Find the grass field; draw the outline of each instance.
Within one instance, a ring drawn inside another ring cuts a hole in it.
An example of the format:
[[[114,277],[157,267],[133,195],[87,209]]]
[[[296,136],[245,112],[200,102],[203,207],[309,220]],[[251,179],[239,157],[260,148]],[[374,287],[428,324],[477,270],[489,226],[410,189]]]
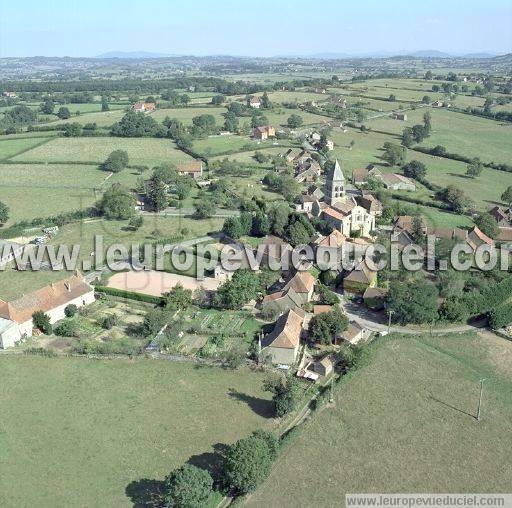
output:
[[[509,455],[512,439],[510,424],[512,416],[512,343],[485,332],[481,337],[474,334],[438,338],[390,337],[377,344],[372,362],[349,377],[336,391],[335,407],[324,407],[299,432],[297,437],[279,458],[269,479],[246,503],[250,506],[311,506],[328,507],[334,505],[343,506],[345,493],[386,492],[505,492],[509,490],[512,471]],[[487,377],[481,422],[477,423],[474,416],[478,399],[478,380]]]
[[[188,107],[186,108],[158,109],[150,115],[158,122],[162,122],[167,117],[178,119],[186,125],[192,125],[192,118],[205,114],[212,115],[215,117],[217,126],[221,126],[224,122],[224,118],[221,114],[226,113],[227,109],[223,107]]]
[[[103,162],[113,150],[122,149],[128,152],[130,164],[152,166],[164,163],[174,163],[189,160],[190,156],[175,148],[172,141],[163,139],[147,138],[126,138],[104,137],[95,137],[91,138],[56,138],[41,146],[13,158],[13,160],[20,161],[66,162],[83,161]]]
[[[432,110],[432,134],[422,144],[426,146],[444,145],[448,151],[471,157],[479,157],[483,161],[488,162],[492,161],[496,162],[509,163],[512,158],[512,123],[502,123],[475,116],[440,109]]]
[[[152,360],[114,361],[16,356],[1,356],[0,369],[9,380],[0,393],[3,431],[0,436],[2,452],[2,471],[0,486],[3,507],[37,506],[52,508],[56,506],[93,507],[141,506],[139,497],[150,486],[155,487],[170,471],[191,459],[195,464],[208,462],[217,446],[228,444],[258,428],[269,428],[271,405],[261,389],[262,377],[244,370],[234,372],[191,364]]]
[[[25,137],[9,138],[6,136],[0,138],[0,160],[9,158],[23,151],[42,144],[51,139],[51,137],[44,137],[40,134],[41,137]]]

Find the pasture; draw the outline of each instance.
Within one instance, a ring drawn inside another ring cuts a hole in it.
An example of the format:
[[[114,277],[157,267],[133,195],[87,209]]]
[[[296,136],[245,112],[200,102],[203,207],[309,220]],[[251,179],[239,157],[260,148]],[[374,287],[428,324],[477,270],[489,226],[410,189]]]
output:
[[[351,374],[336,389],[334,406],[325,406],[302,427],[291,444],[280,456],[269,479],[246,501],[248,506],[331,506],[334,499],[343,507],[345,493],[384,492],[431,492],[433,487],[436,492],[506,492],[509,487],[512,468],[508,455],[512,441],[510,422],[512,415],[511,384],[512,364],[512,343],[486,332],[479,334],[453,335],[439,338],[391,336],[374,344],[372,358],[368,364]],[[486,378],[482,419],[479,424],[474,417],[478,400],[478,383],[480,378]]]
[[[158,122],[162,122],[167,117],[181,121],[184,125],[192,125],[192,119],[197,116],[208,114],[214,116],[218,126],[221,126],[224,122],[223,113],[226,113],[226,108],[222,107],[185,107],[181,108],[174,108],[158,109],[153,113],[151,113],[151,117],[155,119]]]
[[[162,481],[169,472],[189,461],[195,464],[204,464],[212,460],[220,446],[231,443],[258,428],[272,428],[271,404],[261,388],[263,376],[244,369],[233,371],[192,364],[153,360],[91,360],[76,358],[47,358],[18,355],[0,357],[0,369],[11,380],[0,393],[4,431],[1,436],[3,472],[0,478],[3,506],[77,507],[102,505],[106,507],[143,506],[148,493],[158,491]]]
[[[175,163],[190,160],[190,156],[175,148],[173,142],[166,139],[142,138],[91,137],[93,138],[55,138],[47,143],[13,158],[14,161],[41,162],[85,162],[102,163],[111,152],[118,149],[127,151],[129,158],[129,164],[136,165],[146,165],[150,167],[167,163]]]
[[[8,159],[20,153],[45,143],[51,139],[51,137],[47,137],[40,134],[40,137],[13,137],[11,138],[7,136],[0,138],[0,160]]]

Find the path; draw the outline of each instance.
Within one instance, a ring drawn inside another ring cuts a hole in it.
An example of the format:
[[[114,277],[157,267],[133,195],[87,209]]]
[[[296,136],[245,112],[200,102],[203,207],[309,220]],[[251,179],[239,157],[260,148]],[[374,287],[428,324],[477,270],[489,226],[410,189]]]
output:
[[[160,212],[154,212],[142,211],[141,213],[142,215],[180,217],[191,216],[195,215],[195,208],[169,208]],[[226,218],[240,215],[240,212],[237,210],[217,210],[212,216],[211,218]]]

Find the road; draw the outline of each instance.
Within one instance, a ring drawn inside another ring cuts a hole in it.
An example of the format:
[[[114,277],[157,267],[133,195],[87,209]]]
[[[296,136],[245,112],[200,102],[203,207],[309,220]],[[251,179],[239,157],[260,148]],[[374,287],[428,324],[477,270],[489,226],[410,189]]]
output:
[[[340,297],[341,304],[348,318],[357,322],[369,330],[377,332],[388,331],[388,319],[384,312],[376,312],[368,309],[363,305],[345,301],[344,297]],[[486,320],[480,320],[472,324],[464,325],[459,325],[447,327],[434,327],[431,329],[419,328],[408,326],[406,327],[402,326],[391,325],[390,332],[413,335],[421,335],[427,333],[439,334],[454,333],[461,333],[469,331],[473,331],[485,327]]]

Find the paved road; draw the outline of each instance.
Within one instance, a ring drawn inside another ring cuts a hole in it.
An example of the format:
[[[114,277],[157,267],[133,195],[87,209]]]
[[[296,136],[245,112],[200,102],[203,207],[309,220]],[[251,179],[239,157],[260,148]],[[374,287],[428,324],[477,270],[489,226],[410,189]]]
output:
[[[361,304],[346,301],[341,297],[341,304],[348,318],[357,322],[366,328],[375,332],[388,331],[388,319],[384,312],[377,312],[369,310]],[[459,333],[476,330],[485,327],[486,320],[480,320],[472,324],[451,326],[447,327],[433,327],[430,331],[423,328],[408,327],[392,325],[390,329],[391,332],[413,335],[419,335],[427,333],[439,334],[454,333]]]

